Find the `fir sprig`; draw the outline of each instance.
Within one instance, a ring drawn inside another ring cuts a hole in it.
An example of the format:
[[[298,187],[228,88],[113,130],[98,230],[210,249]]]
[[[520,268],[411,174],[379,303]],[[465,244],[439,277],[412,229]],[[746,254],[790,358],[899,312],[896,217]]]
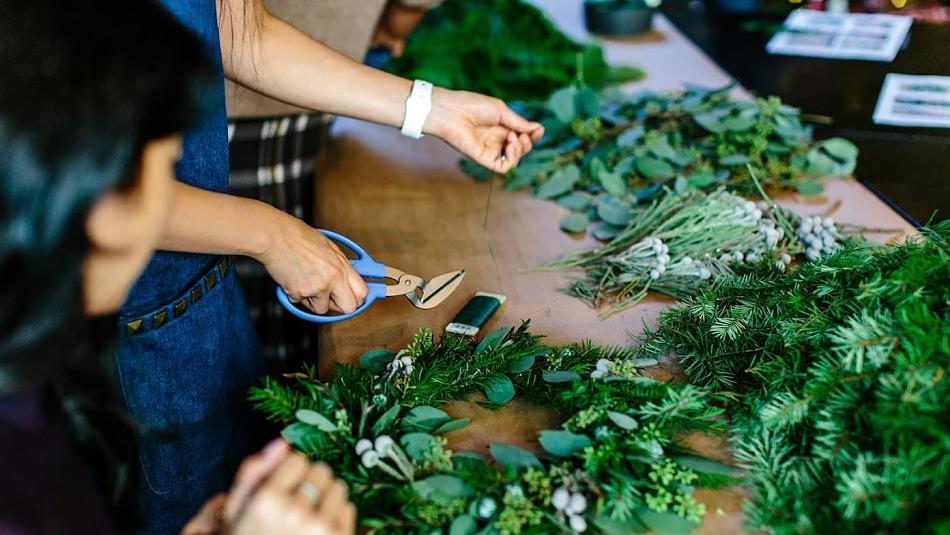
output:
[[[643,355],[676,354],[691,382],[715,390],[741,392],[730,410],[737,459],[744,465],[752,497],[746,511],[750,526],[774,533],[935,533],[950,522],[946,501],[950,490],[950,384],[944,376],[950,364],[950,222],[943,222],[901,245],[877,246],[855,241],[816,262],[803,264],[786,276],[770,272],[720,280],[708,290],[661,315],[657,329],[647,334],[640,349]]]

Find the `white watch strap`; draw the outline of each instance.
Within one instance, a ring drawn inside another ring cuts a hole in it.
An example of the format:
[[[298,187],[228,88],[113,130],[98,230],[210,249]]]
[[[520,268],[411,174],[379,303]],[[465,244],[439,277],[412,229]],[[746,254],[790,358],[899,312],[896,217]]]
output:
[[[433,85],[427,81],[417,80],[413,83],[411,92],[406,101],[405,114],[401,132],[403,135],[417,139],[423,137],[423,127],[432,107],[432,101],[431,103]]]

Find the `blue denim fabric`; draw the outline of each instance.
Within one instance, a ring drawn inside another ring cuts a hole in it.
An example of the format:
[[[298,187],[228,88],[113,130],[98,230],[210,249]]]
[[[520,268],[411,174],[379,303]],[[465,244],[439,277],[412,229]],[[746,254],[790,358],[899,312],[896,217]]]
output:
[[[181,315],[156,329],[133,335],[123,333],[119,345],[116,373],[120,388],[131,417],[148,431],[137,436],[142,472],[140,484],[142,510],[145,524],[140,534],[177,534],[205,501],[216,493],[227,489],[242,458],[256,449],[251,422],[255,421],[247,397],[248,388],[257,382],[262,372],[259,344],[232,268],[226,276]],[[134,317],[120,315],[120,327]]]
[[[189,130],[184,137],[182,155],[176,167],[176,177],[180,182],[209,191],[227,192],[229,184],[229,155],[223,72],[215,0],[158,0],[170,13],[201,40],[208,58],[220,76],[216,89],[216,106],[200,125]],[[207,255],[159,251],[155,255],[138,281],[131,290],[123,310],[143,312],[168,302],[193,280],[200,275],[212,258]]]

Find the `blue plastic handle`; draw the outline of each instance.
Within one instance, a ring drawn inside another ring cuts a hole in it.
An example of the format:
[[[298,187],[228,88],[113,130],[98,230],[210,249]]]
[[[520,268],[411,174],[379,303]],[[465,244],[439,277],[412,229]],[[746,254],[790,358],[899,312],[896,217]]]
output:
[[[347,320],[364,312],[375,300],[385,298],[387,291],[387,284],[367,282],[368,293],[364,303],[354,311],[348,314],[322,316],[304,311],[293,304],[284,290],[279,285],[276,291],[278,301],[286,309],[297,318],[316,323],[333,323]],[[372,259],[369,254],[353,241],[337,233],[322,229],[317,229],[328,238],[345,246],[357,254],[357,258],[350,260],[352,266],[362,277],[379,278],[385,278],[385,266]]]

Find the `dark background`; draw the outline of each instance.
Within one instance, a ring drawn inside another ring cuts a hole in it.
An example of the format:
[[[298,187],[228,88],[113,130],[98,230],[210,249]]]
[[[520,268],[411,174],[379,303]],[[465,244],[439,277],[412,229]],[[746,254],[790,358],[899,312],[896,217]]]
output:
[[[939,218],[947,218],[950,203],[950,129],[898,127],[872,124],[872,115],[886,73],[950,75],[950,26],[932,25],[915,22],[904,48],[892,63],[793,57],[766,54],[765,45],[790,10],[784,6],[769,13],[739,14],[723,12],[714,5],[697,0],[665,0],[662,10],[680,29],[748,90],[761,95],[778,95],[787,103],[801,108],[804,113],[833,117],[833,125],[816,127],[816,137],[843,136],[855,142],[861,150],[856,174],[861,181],[913,222],[925,223],[937,209]]]

